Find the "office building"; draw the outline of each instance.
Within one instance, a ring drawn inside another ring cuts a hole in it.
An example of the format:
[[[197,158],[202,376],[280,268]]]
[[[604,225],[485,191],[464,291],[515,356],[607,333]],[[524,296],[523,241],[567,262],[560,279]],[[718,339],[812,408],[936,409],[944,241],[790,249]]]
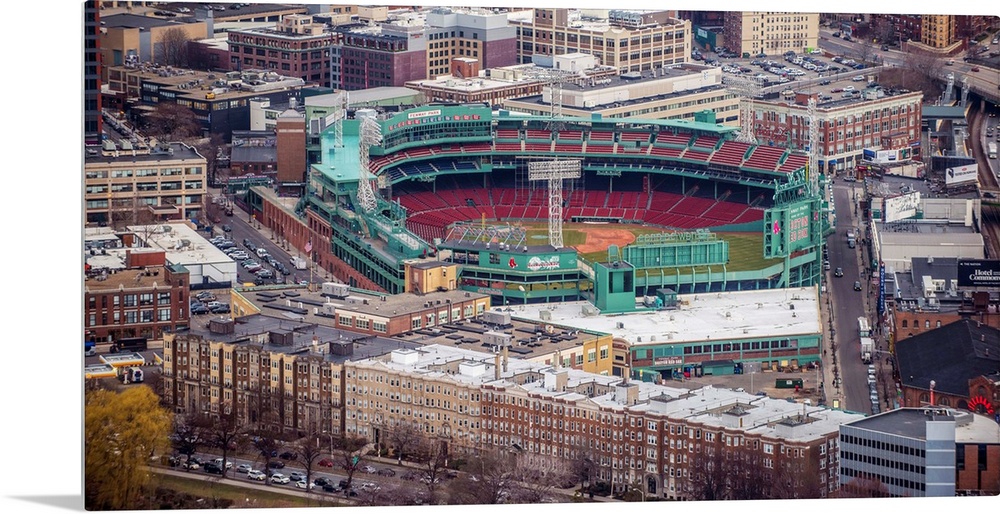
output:
[[[164,143],[149,147],[123,140],[117,145],[111,141],[105,141],[101,151],[93,150],[84,158],[85,220],[87,224],[118,226],[162,220],[183,220],[197,217],[201,210],[202,198],[206,190],[206,159],[194,148],[181,143]]]
[[[228,31],[229,53],[229,67],[233,70],[255,69],[270,70],[285,76],[302,78],[303,82],[316,84],[326,87],[331,87],[331,50],[339,34],[328,30],[325,24],[315,22],[312,16],[295,14],[283,17],[273,28],[260,28]]]
[[[101,26],[99,1],[89,0],[84,3],[84,82],[83,86],[84,98],[84,145],[96,145],[100,143],[102,137],[103,127],[101,96],[101,76],[102,70],[101,63],[100,30]]]
[[[919,408],[902,408],[847,423],[840,427],[839,446],[840,482],[845,491],[853,495],[895,497],[951,497],[960,494],[997,494],[1000,490],[1000,428],[992,418],[963,411],[933,405]]]
[[[543,65],[554,56],[576,52],[586,53],[594,56],[599,64],[616,68],[621,73],[646,71],[686,62],[691,50],[691,22],[675,18],[673,11],[607,10],[581,10],[561,8],[536,8],[508,13],[509,23],[517,29],[519,63],[531,63],[541,59]]]

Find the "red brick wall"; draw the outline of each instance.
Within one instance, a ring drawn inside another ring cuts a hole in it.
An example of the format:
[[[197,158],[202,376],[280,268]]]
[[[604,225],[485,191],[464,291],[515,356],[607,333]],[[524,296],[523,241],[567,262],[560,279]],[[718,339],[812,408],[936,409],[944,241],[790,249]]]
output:
[[[279,183],[288,182],[300,183],[304,181],[307,164],[306,159],[306,134],[304,117],[285,119],[279,118],[276,125],[277,135],[277,178]]]

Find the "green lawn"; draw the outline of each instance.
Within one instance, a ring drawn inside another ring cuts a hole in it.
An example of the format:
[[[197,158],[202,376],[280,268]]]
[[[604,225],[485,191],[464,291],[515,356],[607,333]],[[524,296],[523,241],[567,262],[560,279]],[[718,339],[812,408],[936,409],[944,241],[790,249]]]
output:
[[[327,507],[340,506],[336,502],[320,498],[309,498],[234,486],[213,481],[207,481],[177,477],[155,473],[152,479],[152,485],[170,489],[202,498],[209,502],[214,498],[231,500],[236,508],[252,507],[265,508],[306,507],[315,507],[320,506]],[[295,487],[289,485],[273,487]],[[251,503],[247,504],[247,498]]]
[[[781,259],[763,259],[763,233],[731,232],[717,233],[718,237],[729,242],[729,249],[730,261],[727,266],[727,271],[749,271],[762,269],[779,262]],[[544,244],[547,240],[547,225],[543,222],[524,223],[528,244]],[[585,232],[577,228],[578,224],[565,224],[563,232],[564,245],[568,247],[582,244],[586,242]],[[626,224],[619,225],[607,224],[605,228],[618,228],[628,230],[637,236],[643,234],[668,232],[659,228],[651,227],[635,226]],[[599,251],[580,253],[579,257],[587,262],[603,261],[607,259],[607,249]],[[721,266],[715,266],[712,272],[722,272]]]

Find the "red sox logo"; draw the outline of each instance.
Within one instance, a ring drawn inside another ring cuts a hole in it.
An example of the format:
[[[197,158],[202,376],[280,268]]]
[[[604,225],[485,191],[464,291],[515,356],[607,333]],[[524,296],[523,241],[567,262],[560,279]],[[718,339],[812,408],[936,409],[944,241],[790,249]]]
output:
[[[512,267],[512,269],[517,267],[517,264],[514,258],[512,257],[511,257],[508,264],[511,269]]]

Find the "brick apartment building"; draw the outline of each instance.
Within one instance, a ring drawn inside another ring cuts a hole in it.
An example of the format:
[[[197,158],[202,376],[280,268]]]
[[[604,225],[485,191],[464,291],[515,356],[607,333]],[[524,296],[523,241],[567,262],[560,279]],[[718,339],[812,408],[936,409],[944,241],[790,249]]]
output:
[[[328,31],[325,24],[314,22],[312,15],[287,15],[279,21],[274,28],[260,28],[228,31],[229,53],[229,67],[233,70],[253,69],[272,70],[282,75],[301,78],[304,82],[318,84],[324,87],[331,87],[331,50],[340,33]]]
[[[817,48],[819,39],[819,13],[744,12],[740,11],[725,12],[723,19],[723,34],[725,45],[728,49],[738,54],[757,55],[762,52],[768,56],[779,56],[788,51],[803,53],[808,48]]]
[[[188,327],[190,319],[188,310],[189,294],[189,273],[183,266],[166,265],[164,251],[137,252],[126,252],[125,269],[112,273],[87,273],[84,283],[84,328],[86,341],[111,342],[124,338],[143,337],[150,339],[159,339],[165,335]]]
[[[340,64],[339,76],[333,76],[332,87],[348,90],[355,90],[386,86],[401,87],[408,81],[427,78],[427,44],[423,26],[387,24],[381,26],[345,29],[338,44],[333,49],[335,62]]]
[[[305,192],[307,162],[306,141],[306,121],[304,115],[293,109],[287,109],[276,118],[277,180],[279,192],[300,196]]]

